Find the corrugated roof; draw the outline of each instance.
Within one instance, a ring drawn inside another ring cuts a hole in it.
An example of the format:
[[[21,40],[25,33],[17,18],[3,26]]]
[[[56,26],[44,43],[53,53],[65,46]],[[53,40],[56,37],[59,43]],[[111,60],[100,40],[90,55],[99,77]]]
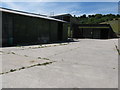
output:
[[[3,8],[0,7],[0,11],[5,12],[17,14],[22,15],[33,17],[41,18],[51,20],[62,22],[67,22],[65,21],[61,20],[49,17],[36,14],[32,13],[25,12],[14,10]]]

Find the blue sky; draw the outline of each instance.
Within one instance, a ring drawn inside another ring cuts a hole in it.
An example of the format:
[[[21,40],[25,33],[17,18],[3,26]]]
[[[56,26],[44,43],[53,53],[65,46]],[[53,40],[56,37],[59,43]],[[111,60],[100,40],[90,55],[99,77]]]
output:
[[[29,12],[40,14],[51,15],[51,12],[52,14],[54,11],[54,15],[59,14],[70,13],[70,14],[79,16],[85,14],[89,15],[90,14],[111,14],[109,13],[114,14],[118,14],[118,3],[116,2],[2,2],[0,5],[0,7],[3,7],[17,10]]]

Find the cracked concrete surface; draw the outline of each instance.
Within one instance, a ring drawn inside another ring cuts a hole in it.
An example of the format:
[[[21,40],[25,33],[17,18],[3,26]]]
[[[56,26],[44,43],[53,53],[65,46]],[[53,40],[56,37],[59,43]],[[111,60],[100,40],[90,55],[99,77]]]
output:
[[[72,42],[68,44],[64,45],[56,44],[51,44],[43,48],[32,48],[34,47],[39,47],[37,46],[14,47],[7,47],[2,49],[2,52],[0,52],[0,56],[2,56],[3,66],[3,67],[2,71],[6,71],[11,69],[30,65],[32,64],[49,62],[56,61],[56,62],[46,66],[34,67],[26,69],[19,71],[13,72],[6,74],[2,75],[2,87],[5,88],[117,88],[118,86],[118,53],[114,45],[118,45],[118,39],[101,40],[89,39],[80,39],[76,41],[78,42]],[[15,53],[10,53],[10,52],[14,52]]]

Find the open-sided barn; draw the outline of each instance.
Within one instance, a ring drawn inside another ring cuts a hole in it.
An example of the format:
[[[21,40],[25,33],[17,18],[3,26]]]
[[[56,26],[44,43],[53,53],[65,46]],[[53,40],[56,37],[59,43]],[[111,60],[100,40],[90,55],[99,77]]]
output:
[[[52,18],[45,16],[44,16],[37,14],[30,13],[18,11],[4,8],[0,8],[0,12],[2,12],[2,18],[1,16],[2,22],[2,45],[5,46],[15,45],[26,44],[44,43],[54,42],[59,41],[66,41],[67,39],[67,25],[65,21]]]
[[[107,39],[116,37],[116,36],[115,32],[114,32],[109,24],[74,24],[73,27],[73,38],[84,38],[99,39]]]

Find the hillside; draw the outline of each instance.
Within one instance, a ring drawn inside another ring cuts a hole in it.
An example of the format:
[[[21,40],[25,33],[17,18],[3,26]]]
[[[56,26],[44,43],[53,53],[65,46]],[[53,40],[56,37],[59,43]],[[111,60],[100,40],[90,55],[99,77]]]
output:
[[[115,19],[118,20],[116,19],[120,18],[120,16],[118,13],[117,15],[111,14],[104,15],[100,14],[90,15],[86,16],[84,13],[84,15],[76,17],[75,15],[74,18],[76,18],[79,22],[79,24],[99,24],[99,23],[111,21]]]
[[[112,14],[108,14],[104,15],[102,14],[88,15],[87,17],[85,13],[84,15],[76,17],[75,15],[73,18],[77,19],[79,24],[110,24],[112,28],[115,33],[120,35],[120,15],[118,14],[116,15]]]
[[[99,24],[110,24],[115,33],[120,34],[120,19],[116,20],[114,20],[101,23]]]

